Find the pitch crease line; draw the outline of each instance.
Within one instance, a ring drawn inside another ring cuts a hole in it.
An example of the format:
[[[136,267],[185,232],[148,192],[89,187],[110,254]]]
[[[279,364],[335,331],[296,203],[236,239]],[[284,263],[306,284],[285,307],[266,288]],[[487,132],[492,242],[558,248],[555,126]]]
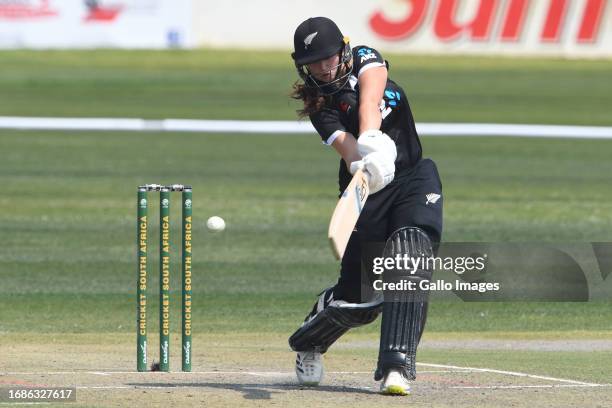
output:
[[[486,372],[519,377],[524,377],[544,380],[574,384],[586,386],[600,386],[600,384],[586,382],[574,380],[551,377],[510,371],[490,369],[486,368],[462,367],[450,365],[435,364],[425,363],[416,363],[419,365],[438,368],[457,369],[465,369],[470,370],[476,372]]]
[[[607,387],[611,385],[609,384],[583,385],[581,384],[543,384],[541,385],[514,385],[482,386],[453,386],[449,388],[454,389],[510,389],[533,388],[582,388],[603,387]]]
[[[111,376],[117,374],[123,375],[128,374],[142,375],[145,374],[153,375],[158,374],[166,375],[170,374],[175,375],[240,375],[271,376],[275,375],[282,376],[289,376],[294,374],[293,372],[255,371],[204,371],[184,372],[178,371],[169,373],[158,371],[139,372],[133,371],[56,371],[52,372],[0,372],[0,375],[74,375],[82,374],[101,375]],[[483,372],[494,373],[511,376],[537,379],[591,387],[608,386],[607,384],[600,384],[568,379],[537,375],[510,371],[485,368],[465,367],[450,365],[427,363],[417,363],[417,365],[434,368],[447,369],[451,372]],[[336,371],[329,374],[371,374],[371,371]]]

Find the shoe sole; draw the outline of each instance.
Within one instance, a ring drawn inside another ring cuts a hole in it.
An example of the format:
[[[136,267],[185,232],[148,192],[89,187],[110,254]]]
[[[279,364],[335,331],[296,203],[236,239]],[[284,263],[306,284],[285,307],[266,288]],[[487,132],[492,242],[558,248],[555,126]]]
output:
[[[387,395],[396,395],[403,396],[410,395],[410,391],[400,386],[396,385],[391,385],[380,391],[382,394]]]

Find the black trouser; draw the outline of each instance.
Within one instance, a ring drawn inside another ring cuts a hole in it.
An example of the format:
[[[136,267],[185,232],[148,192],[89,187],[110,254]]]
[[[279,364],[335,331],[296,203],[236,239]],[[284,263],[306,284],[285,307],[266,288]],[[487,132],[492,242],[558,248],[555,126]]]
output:
[[[367,282],[362,279],[362,261],[364,264],[366,273],[371,274],[372,269],[370,265],[372,256],[381,256],[381,254],[368,254],[373,248],[382,247],[389,236],[399,228],[411,226],[421,228],[427,233],[434,244],[440,242],[442,233],[443,207],[442,186],[435,163],[429,159],[423,159],[410,169],[396,173],[394,180],[382,190],[369,197],[357,223],[356,230],[352,235],[347,246],[341,265],[340,277],[334,288],[334,298],[357,303],[366,302],[362,295],[363,282],[367,284],[373,277],[366,275]]]

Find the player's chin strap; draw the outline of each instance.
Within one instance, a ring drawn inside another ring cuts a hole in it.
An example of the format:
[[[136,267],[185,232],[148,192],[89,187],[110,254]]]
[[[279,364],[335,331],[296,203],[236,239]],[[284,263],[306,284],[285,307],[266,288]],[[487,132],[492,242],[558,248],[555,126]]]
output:
[[[416,351],[426,322],[428,291],[419,289],[419,282],[426,280],[431,280],[433,271],[425,268],[416,268],[412,270],[387,270],[383,275],[384,283],[408,281],[415,282],[416,290],[388,290],[384,292],[384,299],[378,365],[375,375],[375,380],[381,380],[388,370],[392,368],[401,370],[406,378],[412,380],[416,378]],[[383,256],[392,258],[407,255],[408,259],[426,258],[433,257],[434,253],[431,242],[428,236],[422,229],[414,227],[404,227],[393,233],[386,243]]]
[[[374,322],[380,312],[383,297],[378,297],[367,303],[350,303],[340,300],[333,300],[333,288],[329,288],[321,293],[311,312],[302,325],[289,339],[289,345],[295,351],[315,351],[323,353],[339,338],[351,328]]]

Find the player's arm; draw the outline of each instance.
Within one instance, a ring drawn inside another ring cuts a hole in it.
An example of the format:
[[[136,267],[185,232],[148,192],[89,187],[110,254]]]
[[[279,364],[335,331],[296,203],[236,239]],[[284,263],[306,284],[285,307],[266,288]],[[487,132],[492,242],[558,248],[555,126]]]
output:
[[[363,69],[359,74],[359,123],[360,133],[357,143],[357,153],[363,159],[353,163],[350,169],[352,174],[358,168],[364,168],[370,174],[370,190],[372,194],[379,191],[392,181],[394,177],[395,167],[394,163],[397,156],[395,142],[387,135],[380,131],[382,120],[380,106],[387,81],[387,71],[386,66],[371,66]]]
[[[387,80],[387,70],[385,66],[378,66],[366,70],[359,75],[360,100],[359,105],[359,115],[360,133],[369,129],[379,129],[382,121],[379,105],[383,97],[384,90]],[[359,152],[356,138],[351,134],[347,132],[342,132],[331,144],[349,166],[353,162],[361,160],[362,156]]]
[[[358,151],[357,145],[357,141],[351,133],[347,132],[342,132],[336,138],[332,144],[332,146],[344,160],[347,166],[347,169],[350,170],[351,163],[361,160],[361,157]]]
[[[373,129],[377,130],[380,129],[382,120],[381,113],[379,106],[383,96],[387,80],[387,70],[385,66],[378,66],[366,70],[359,75],[359,130],[360,134],[365,131]]]

